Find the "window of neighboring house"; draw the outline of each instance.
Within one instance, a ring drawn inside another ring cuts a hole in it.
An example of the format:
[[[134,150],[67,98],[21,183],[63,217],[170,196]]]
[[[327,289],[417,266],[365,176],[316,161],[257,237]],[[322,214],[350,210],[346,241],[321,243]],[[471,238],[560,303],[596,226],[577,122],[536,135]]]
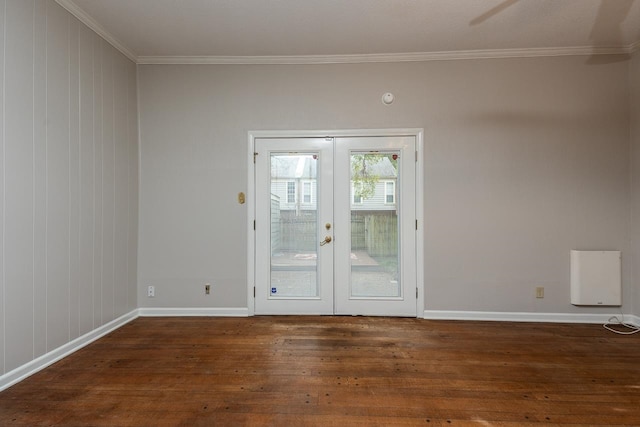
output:
[[[388,204],[394,204],[395,202],[395,182],[393,181],[386,181],[385,184],[385,203]]]
[[[361,204],[363,203],[363,199],[361,195],[359,194],[358,194],[361,187],[361,185],[353,184],[352,182],[352,203],[355,204]]]
[[[296,201],[296,185],[295,181],[288,181],[287,184],[287,203],[295,203]]]
[[[302,183],[302,203],[307,204],[311,204],[312,200],[312,182],[308,181],[306,181]]]

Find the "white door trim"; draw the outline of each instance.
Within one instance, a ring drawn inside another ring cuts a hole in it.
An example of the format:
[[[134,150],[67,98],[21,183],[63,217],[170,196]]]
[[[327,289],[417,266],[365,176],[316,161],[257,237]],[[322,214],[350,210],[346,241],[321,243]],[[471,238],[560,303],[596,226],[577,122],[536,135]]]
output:
[[[274,130],[248,131],[248,152],[247,193],[246,197],[247,211],[247,301],[248,315],[252,317],[255,313],[255,297],[254,299],[256,250],[254,223],[256,216],[255,191],[255,166],[254,162],[255,138],[292,138],[315,137],[363,137],[386,136],[414,136],[416,140],[417,163],[416,168],[416,197],[417,243],[416,247],[417,289],[418,296],[417,303],[417,317],[423,317],[425,304],[424,281],[424,176],[424,145],[423,138],[424,130],[420,128],[392,128],[388,129],[360,129],[338,130]]]

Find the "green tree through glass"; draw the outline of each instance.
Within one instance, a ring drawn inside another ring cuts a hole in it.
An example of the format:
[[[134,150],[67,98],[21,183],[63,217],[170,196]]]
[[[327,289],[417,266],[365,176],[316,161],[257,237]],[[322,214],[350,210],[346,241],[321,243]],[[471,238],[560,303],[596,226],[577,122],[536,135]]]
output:
[[[375,172],[375,165],[379,164],[384,158],[388,159],[397,171],[397,155],[395,159],[392,154],[379,154],[363,153],[361,154],[352,154],[351,159],[351,175],[354,191],[354,195],[363,199],[371,198],[374,195],[376,186],[381,177]]]

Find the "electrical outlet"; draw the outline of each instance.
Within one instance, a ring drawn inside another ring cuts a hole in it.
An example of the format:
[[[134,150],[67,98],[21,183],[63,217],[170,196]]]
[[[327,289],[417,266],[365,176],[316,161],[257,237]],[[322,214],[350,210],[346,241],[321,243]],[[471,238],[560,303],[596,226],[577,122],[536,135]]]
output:
[[[205,285],[205,294],[208,295],[210,294],[210,285],[211,284],[207,283]]]
[[[149,297],[155,297],[155,287],[153,286],[148,286],[148,290],[147,295]]]
[[[536,290],[536,298],[544,298],[544,287],[537,287]]]

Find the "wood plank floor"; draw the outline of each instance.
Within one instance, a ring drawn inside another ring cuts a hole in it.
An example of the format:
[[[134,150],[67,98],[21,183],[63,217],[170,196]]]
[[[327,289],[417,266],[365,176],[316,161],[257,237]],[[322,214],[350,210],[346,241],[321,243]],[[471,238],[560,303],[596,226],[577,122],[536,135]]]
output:
[[[617,336],[596,325],[436,321],[396,318],[291,316],[287,317],[218,318],[139,318],[0,394],[0,426],[62,425],[67,426],[224,426],[257,425],[284,426],[311,425],[327,426],[458,425],[500,426],[553,425],[640,425],[640,335]]]

